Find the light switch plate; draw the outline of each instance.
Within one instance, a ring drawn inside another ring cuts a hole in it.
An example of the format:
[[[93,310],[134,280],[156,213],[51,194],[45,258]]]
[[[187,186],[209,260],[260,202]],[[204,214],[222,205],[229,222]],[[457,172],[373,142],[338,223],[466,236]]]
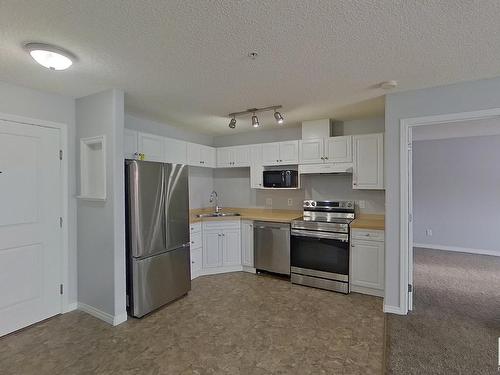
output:
[[[266,198],[266,206],[272,206],[272,198]]]
[[[288,203],[287,201],[288,205],[288,206],[292,206],[293,204],[293,199],[292,198],[288,198]]]
[[[364,209],[366,205],[365,202],[365,200],[359,200],[358,203],[358,205],[360,209]]]

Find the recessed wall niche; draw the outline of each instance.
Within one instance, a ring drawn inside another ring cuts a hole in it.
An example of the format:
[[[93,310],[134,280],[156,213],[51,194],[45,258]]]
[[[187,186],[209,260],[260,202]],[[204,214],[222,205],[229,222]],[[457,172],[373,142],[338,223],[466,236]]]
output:
[[[80,139],[80,192],[79,199],[99,201],[106,201],[106,146],[105,135],[93,137]]]

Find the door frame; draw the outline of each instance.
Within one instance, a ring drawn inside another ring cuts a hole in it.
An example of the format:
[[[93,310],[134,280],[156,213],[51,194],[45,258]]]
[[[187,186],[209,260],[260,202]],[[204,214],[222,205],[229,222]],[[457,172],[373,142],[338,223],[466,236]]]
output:
[[[64,291],[61,300],[60,313],[65,313],[76,309],[77,303],[69,303],[69,255],[68,212],[69,196],[68,145],[68,130],[66,124],[4,113],[0,111],[0,120],[8,121],[26,125],[58,129],[60,133],[60,148],[63,153],[63,157],[61,161],[61,173],[60,177],[61,197],[61,205],[62,229],[60,233],[61,255],[61,282],[64,286]]]
[[[492,108],[492,109],[426,116],[400,119],[400,219],[399,223],[400,229],[400,308],[399,314],[406,315],[412,307],[412,300],[413,296],[408,291],[409,280],[413,280],[413,263],[410,264],[413,258],[410,253],[413,247],[410,225],[414,225],[410,217],[413,213],[413,205],[409,202],[412,195],[411,179],[409,177],[412,172],[411,157],[411,146],[409,143],[412,139],[412,128],[419,126],[430,126],[439,124],[488,119],[500,117],[500,108]]]

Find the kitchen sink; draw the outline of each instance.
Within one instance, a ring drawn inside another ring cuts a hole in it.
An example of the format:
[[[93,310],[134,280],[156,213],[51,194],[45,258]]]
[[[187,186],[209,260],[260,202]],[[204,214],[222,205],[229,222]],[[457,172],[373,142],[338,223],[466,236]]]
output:
[[[216,217],[227,217],[238,216],[242,216],[238,213],[228,213],[218,212],[214,212],[212,213],[201,214],[195,215],[199,218]]]

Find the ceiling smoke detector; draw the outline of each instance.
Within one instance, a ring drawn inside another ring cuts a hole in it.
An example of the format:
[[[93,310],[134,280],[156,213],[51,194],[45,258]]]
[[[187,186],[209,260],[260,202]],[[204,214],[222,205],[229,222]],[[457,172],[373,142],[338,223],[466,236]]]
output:
[[[256,52],[250,52],[249,51],[248,56],[251,60],[255,60],[258,56],[258,53]]]
[[[398,82],[395,80],[390,80],[382,82],[379,84],[379,88],[386,90],[388,90],[396,88],[398,86]]]

